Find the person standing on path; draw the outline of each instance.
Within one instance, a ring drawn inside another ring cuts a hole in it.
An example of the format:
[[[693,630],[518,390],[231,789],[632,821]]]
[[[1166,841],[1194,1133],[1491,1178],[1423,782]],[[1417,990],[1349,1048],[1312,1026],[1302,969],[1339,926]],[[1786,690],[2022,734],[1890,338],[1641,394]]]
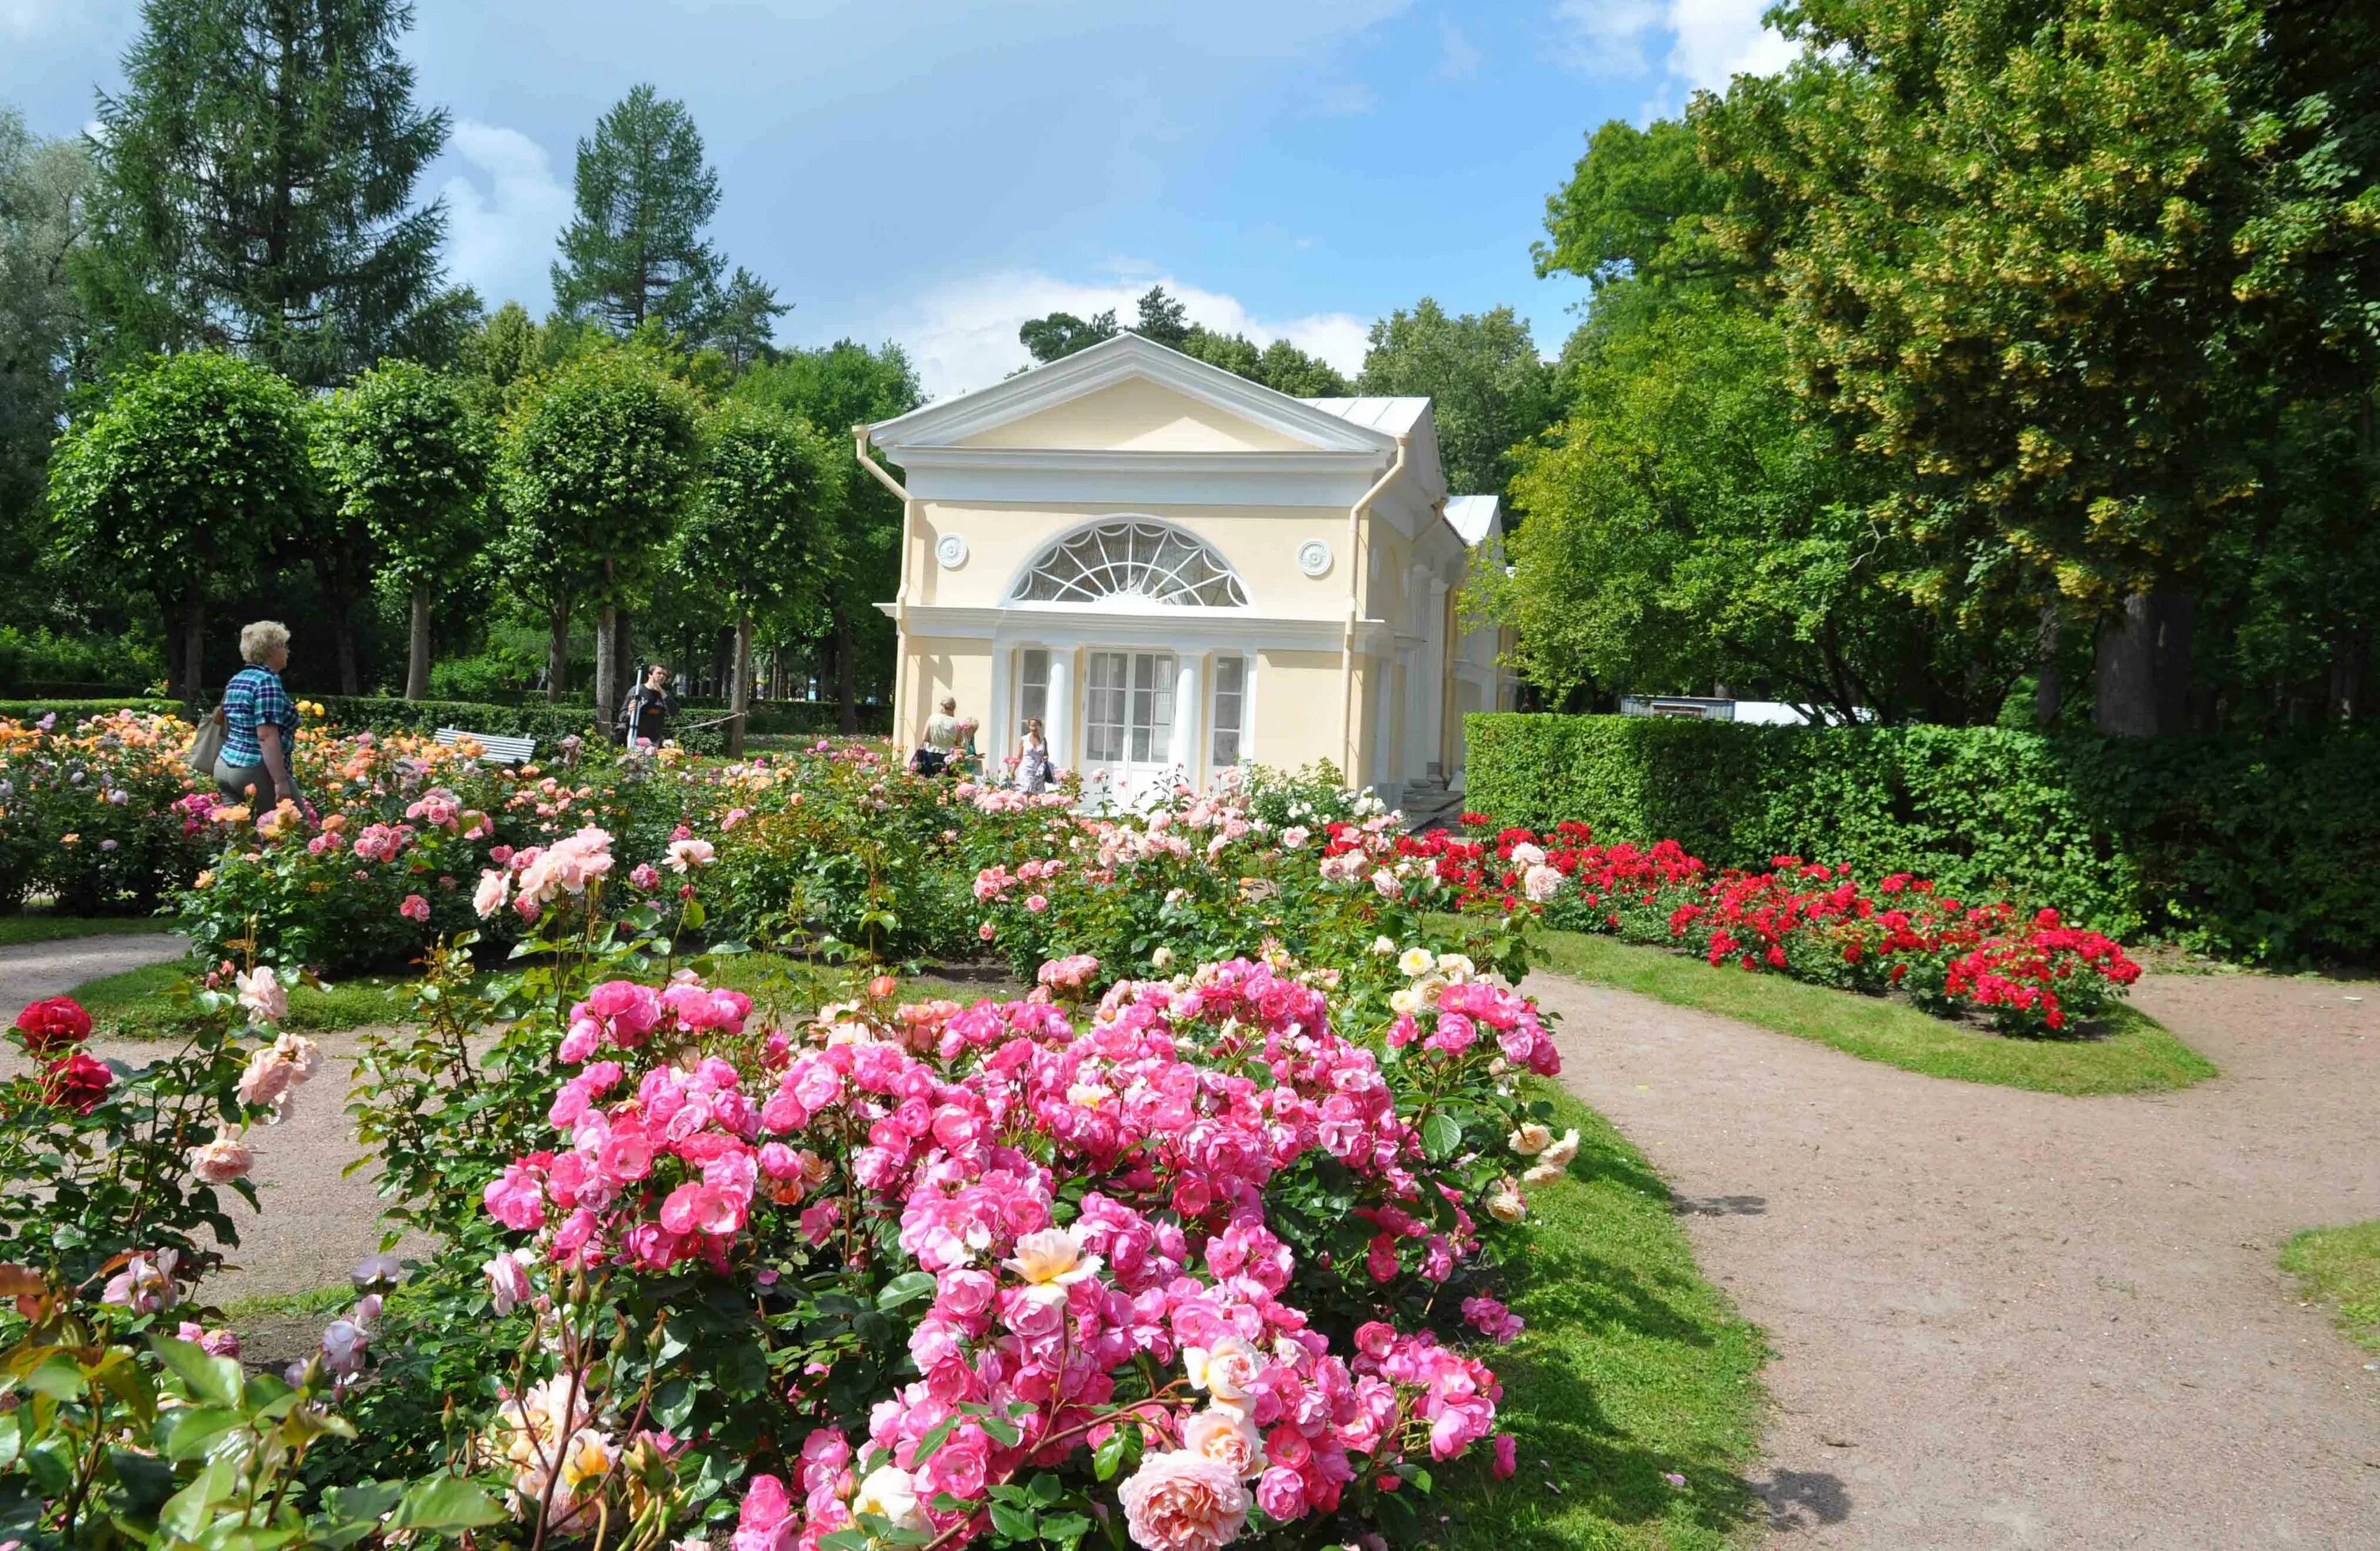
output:
[[[1051,770],[1043,722],[1040,718],[1028,718],[1026,722],[1015,763],[1015,780],[1018,789],[1029,794],[1040,794],[1048,790]]]
[[[654,663],[648,669],[642,684],[632,690],[620,713],[619,728],[624,743],[630,747],[643,746],[659,747],[666,734],[667,721],[678,709],[677,697],[669,687],[669,671],[664,664]]]
[[[258,621],[246,625],[240,633],[240,652],[248,666],[228,681],[223,701],[225,739],[212,772],[219,791],[228,803],[251,802],[251,815],[260,818],[283,800],[307,806],[294,777],[291,760],[300,714],[280,678],[289,658],[289,632],[279,621]]]

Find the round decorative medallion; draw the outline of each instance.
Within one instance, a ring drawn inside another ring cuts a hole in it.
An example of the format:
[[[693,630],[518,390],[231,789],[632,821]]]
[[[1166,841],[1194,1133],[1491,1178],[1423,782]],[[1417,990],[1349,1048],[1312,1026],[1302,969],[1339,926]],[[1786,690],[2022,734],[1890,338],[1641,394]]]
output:
[[[1333,558],[1330,545],[1323,539],[1314,539],[1305,541],[1297,551],[1297,563],[1301,571],[1310,577],[1319,577],[1328,573],[1331,566]]]
[[[943,535],[936,544],[935,552],[940,563],[945,569],[954,569],[964,564],[969,556],[968,545],[962,536],[953,533]]]

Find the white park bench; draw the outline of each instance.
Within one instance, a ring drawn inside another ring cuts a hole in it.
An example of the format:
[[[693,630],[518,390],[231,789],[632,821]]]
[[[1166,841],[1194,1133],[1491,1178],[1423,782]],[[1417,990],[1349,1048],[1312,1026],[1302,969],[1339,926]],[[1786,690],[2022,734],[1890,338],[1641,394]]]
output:
[[[467,741],[478,745],[482,751],[480,763],[512,766],[527,763],[534,755],[535,740],[528,736],[497,734],[471,732],[443,726],[434,733],[434,741],[441,745],[454,747]]]

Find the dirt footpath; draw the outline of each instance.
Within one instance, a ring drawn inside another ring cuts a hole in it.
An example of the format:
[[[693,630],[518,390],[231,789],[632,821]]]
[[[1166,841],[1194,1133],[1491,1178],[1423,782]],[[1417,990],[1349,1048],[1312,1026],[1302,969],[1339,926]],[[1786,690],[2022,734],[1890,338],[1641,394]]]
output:
[[[2360,985],[2245,976],[2149,976],[2136,1000],[2223,1068],[2223,1076],[2178,1095],[2072,1099],[1919,1076],[1747,1025],[1544,975],[1529,988],[1561,1014],[1567,1082],[1644,1149],[1677,1192],[1701,1264],[1767,1332],[1779,1355],[1765,1375],[1778,1405],[1755,1486],[1769,1507],[1771,1545],[1888,1547],[2380,1547],[2380,1372],[2297,1297],[2275,1266],[2278,1247],[2295,1229],[2380,1216],[2380,999]]]
[[[188,940],[176,933],[141,934],[79,938],[0,947],[0,1019],[12,1020],[26,1003],[67,993],[84,981],[182,957],[188,951]]]

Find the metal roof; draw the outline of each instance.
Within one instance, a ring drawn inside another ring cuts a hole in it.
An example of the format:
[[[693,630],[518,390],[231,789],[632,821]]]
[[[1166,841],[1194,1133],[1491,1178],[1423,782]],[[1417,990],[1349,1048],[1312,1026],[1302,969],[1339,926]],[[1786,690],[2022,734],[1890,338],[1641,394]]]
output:
[[[1476,494],[1449,497],[1445,504],[1444,516],[1467,546],[1475,546],[1481,542],[1494,527],[1499,514],[1500,501],[1496,495]]]
[[[1432,402],[1426,396],[1308,398],[1299,402],[1362,426],[1395,436],[1409,433]]]

